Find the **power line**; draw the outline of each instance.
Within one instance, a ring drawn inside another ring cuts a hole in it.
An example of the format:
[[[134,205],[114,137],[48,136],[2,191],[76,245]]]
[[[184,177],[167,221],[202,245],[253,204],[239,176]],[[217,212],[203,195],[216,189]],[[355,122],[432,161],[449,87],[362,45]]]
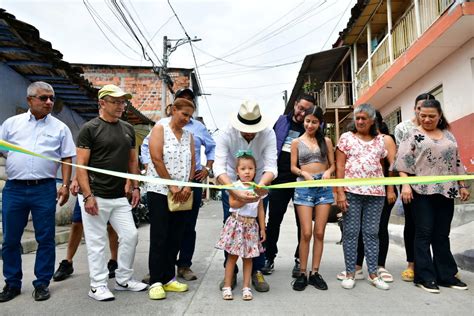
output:
[[[202,90],[204,90],[204,86],[203,86],[197,63],[196,58],[194,51],[192,42],[190,37],[187,32],[178,16],[170,2],[170,0],[168,0],[168,3],[172,11],[180,25],[187,38],[189,42],[194,62],[197,78]],[[207,98],[205,94],[203,92],[203,96],[207,106],[210,115],[215,127],[218,128],[218,126],[213,115]]]
[[[139,55],[139,53],[130,46],[117,35],[101,17],[97,13],[93,8],[87,1],[88,0],[83,0],[83,3],[91,17],[93,21],[99,29],[109,43],[121,54],[127,58],[133,60],[138,61],[138,59],[133,58],[127,55],[114,44],[109,37],[110,36],[107,36],[102,28],[99,24],[97,20],[101,21],[103,25],[107,28],[109,32],[117,38],[126,46],[134,52]]]
[[[348,1],[348,4],[340,17],[338,21],[334,26],[334,27],[329,35],[327,39],[321,48],[321,51],[324,48],[330,39],[332,35],[341,21],[347,11],[351,5],[351,3],[354,1]]]

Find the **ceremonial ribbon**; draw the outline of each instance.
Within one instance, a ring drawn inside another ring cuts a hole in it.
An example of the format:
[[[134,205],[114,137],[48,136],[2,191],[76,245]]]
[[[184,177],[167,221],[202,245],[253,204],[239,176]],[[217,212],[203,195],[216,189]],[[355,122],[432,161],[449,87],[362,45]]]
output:
[[[357,179],[335,179],[313,180],[283,183],[274,185],[262,186],[256,184],[252,182],[247,184],[251,184],[250,188],[279,189],[289,188],[310,187],[335,187],[358,186],[383,185],[420,184],[442,183],[446,182],[466,180],[474,180],[474,175],[443,175],[441,176],[424,176],[402,177],[389,177]],[[139,175],[113,171],[65,162],[60,160],[44,156],[7,142],[0,139],[0,150],[13,151],[60,163],[62,163],[95,172],[122,178],[151,183],[166,185],[182,186],[197,187],[219,189],[250,189],[231,185],[217,185],[180,181]]]

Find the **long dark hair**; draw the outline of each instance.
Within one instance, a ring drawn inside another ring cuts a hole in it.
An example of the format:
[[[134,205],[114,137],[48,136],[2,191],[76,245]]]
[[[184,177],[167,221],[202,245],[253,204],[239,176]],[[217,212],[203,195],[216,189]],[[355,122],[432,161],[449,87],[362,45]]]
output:
[[[322,157],[326,157],[328,151],[324,133],[324,121],[323,112],[321,108],[317,106],[313,106],[304,111],[304,117],[311,115],[315,116],[319,121],[319,126],[315,134],[315,135],[321,154]]]
[[[425,101],[421,104],[421,107],[430,108],[435,108],[440,116],[440,120],[438,121],[437,128],[441,129],[442,130],[451,128],[450,127],[449,123],[446,119],[442,110],[440,102],[438,100],[434,100],[430,99]]]

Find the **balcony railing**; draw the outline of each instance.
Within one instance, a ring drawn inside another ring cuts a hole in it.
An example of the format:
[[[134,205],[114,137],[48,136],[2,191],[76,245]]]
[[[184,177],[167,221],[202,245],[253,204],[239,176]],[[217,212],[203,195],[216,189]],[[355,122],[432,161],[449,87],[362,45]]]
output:
[[[356,75],[356,78],[357,82],[356,87],[358,94],[359,95],[363,95],[361,94],[365,93],[369,86],[369,81],[368,60],[366,60],[366,62],[361,66]]]
[[[385,36],[376,49],[372,54],[371,58],[372,66],[373,77],[378,78],[390,65],[390,57],[388,43],[388,36]]]
[[[328,110],[326,109],[343,108],[352,105],[352,96],[351,98],[352,90],[352,82],[325,82],[323,89],[319,92],[319,104],[324,111]]]
[[[412,4],[393,27],[391,32],[393,52],[393,61],[399,57],[415,42],[418,37],[417,30],[417,22],[414,5]],[[421,34],[427,30],[443,13],[455,0],[419,0],[420,18],[419,16]],[[390,53],[388,48],[389,34],[387,34],[371,54],[368,60],[371,60],[372,70],[372,81],[377,80],[390,66]],[[358,96],[361,96],[373,82],[369,82],[368,68],[368,62],[367,60],[356,74],[357,82],[356,90],[357,89]]]

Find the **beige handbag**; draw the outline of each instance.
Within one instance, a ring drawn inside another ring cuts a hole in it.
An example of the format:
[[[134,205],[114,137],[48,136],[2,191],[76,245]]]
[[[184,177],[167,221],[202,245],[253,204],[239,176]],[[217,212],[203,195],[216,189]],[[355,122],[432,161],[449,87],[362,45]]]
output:
[[[192,191],[189,197],[186,201],[182,203],[178,203],[173,200],[173,194],[169,191],[167,195],[167,197],[168,207],[170,212],[181,211],[188,211],[192,209],[193,203],[193,193]]]

